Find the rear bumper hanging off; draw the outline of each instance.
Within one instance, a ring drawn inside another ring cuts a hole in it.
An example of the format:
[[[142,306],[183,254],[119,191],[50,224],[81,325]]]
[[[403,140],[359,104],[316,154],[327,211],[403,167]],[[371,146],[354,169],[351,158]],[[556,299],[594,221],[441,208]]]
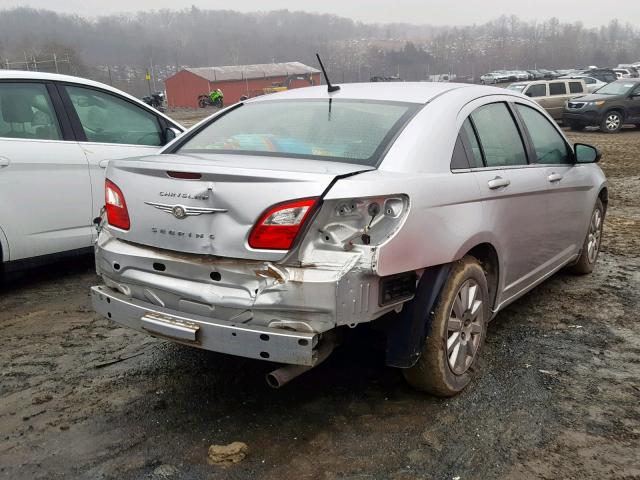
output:
[[[105,286],[93,286],[91,290],[92,305],[96,311],[122,325],[154,336],[163,337],[179,343],[222,353],[257,359],[267,360],[280,363],[313,366],[317,359],[316,348],[320,335],[315,333],[296,332],[266,327],[257,327],[193,315],[187,315],[149,304],[135,299],[131,299]]]

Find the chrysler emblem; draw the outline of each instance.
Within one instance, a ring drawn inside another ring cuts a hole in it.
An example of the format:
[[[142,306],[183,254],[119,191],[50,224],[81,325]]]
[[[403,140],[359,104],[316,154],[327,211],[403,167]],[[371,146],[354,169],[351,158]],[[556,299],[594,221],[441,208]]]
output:
[[[183,219],[187,216],[185,208],[179,205],[177,205],[172,208],[172,212],[175,218],[179,219]]]
[[[227,209],[222,209],[199,207],[190,207],[182,205],[174,205],[152,202],[143,202],[146,204],[154,207],[162,211],[172,214],[177,219],[183,219],[190,216],[198,216],[204,214],[224,213],[228,211]]]

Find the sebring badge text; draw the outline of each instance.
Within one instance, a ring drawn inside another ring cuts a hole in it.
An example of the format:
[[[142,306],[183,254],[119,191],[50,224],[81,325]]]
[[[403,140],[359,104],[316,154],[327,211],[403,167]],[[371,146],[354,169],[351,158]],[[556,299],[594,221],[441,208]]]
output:
[[[215,235],[211,234],[207,234],[188,232],[170,229],[151,227],[152,232],[155,234],[166,235],[184,238],[203,239],[207,238],[210,240],[215,240]]]

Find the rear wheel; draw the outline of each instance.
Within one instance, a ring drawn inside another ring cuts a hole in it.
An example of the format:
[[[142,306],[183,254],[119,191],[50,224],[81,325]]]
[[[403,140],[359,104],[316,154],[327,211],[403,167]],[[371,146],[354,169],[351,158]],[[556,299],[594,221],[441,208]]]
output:
[[[618,133],[622,127],[623,123],[623,119],[621,113],[617,111],[611,111],[606,113],[602,121],[600,128],[602,132],[609,133]]]
[[[207,103],[205,99],[204,98],[200,98],[198,102],[200,108],[205,108]]]
[[[423,347],[422,355],[413,367],[403,370],[403,374],[410,385],[419,390],[443,397],[455,395],[464,389],[470,382],[476,367],[478,355],[484,342],[489,312],[489,301],[486,277],[478,261],[469,255],[455,264],[443,288],[433,314],[431,329]],[[425,316],[431,314],[424,311]]]
[[[601,200],[597,199],[591,218],[587,235],[584,241],[581,254],[577,262],[568,269],[572,272],[579,275],[583,275],[591,273],[595,266],[598,256],[600,248],[604,222],[604,207]]]

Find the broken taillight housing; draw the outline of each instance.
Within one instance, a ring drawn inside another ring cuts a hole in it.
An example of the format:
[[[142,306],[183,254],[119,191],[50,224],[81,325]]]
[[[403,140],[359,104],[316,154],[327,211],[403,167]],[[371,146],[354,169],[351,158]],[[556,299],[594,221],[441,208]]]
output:
[[[130,226],[130,220],[124,196],[121,191],[114,183],[107,179],[105,180],[105,203],[108,223],[112,226],[124,230],[129,230]]]
[[[267,210],[260,218],[249,235],[248,242],[250,247],[256,249],[283,250],[289,250],[293,244],[296,237],[312,210],[318,199],[316,198],[307,198],[284,203],[276,205]]]

